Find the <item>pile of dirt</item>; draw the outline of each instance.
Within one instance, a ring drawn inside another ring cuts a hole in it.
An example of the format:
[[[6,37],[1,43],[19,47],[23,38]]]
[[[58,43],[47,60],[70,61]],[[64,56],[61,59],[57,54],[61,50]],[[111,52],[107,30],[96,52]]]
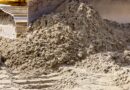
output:
[[[129,32],[130,28],[130,23],[118,23],[114,21],[106,20],[105,21],[108,25],[110,27],[114,30],[116,30],[116,34],[117,32],[120,36],[122,34],[124,38],[122,39],[126,39],[125,40],[130,46],[130,30]],[[130,47],[128,48],[126,49],[130,49]]]
[[[82,68],[86,68],[91,72],[97,72],[95,73],[99,72],[106,73],[111,73],[117,71],[121,69],[121,67],[130,65],[130,51],[128,50],[123,51],[125,52],[109,52],[99,53],[91,55],[84,60],[80,63],[77,64],[77,66]]]
[[[130,63],[130,51],[126,50],[125,51],[121,53],[117,52],[113,52],[99,53],[92,55],[91,55],[81,62],[76,64],[74,68],[74,66],[70,67],[66,66],[59,68],[61,69],[60,73],[63,73],[59,75],[63,78],[56,83],[59,83],[52,88],[47,90],[87,90],[93,90],[97,89],[102,90],[129,90],[130,88],[130,76],[129,78],[130,71],[129,67]]]
[[[31,80],[30,77],[32,77],[36,85],[43,87],[41,83],[45,86],[46,82],[53,87],[47,87],[47,90],[98,90],[129,90],[130,88],[130,68],[128,67],[130,64],[130,24],[119,24],[115,22],[107,20],[103,20],[97,12],[90,6],[84,2],[82,2],[86,0],[67,0],[60,5],[52,14],[44,15],[34,22],[27,33],[22,37],[15,40],[6,39],[0,37],[0,55],[3,59],[6,65],[11,69],[15,71],[16,70],[26,73],[18,75],[21,79],[23,77],[27,79]],[[48,79],[48,77],[52,79],[56,79],[56,82],[52,83],[53,80]],[[35,81],[36,77],[39,79],[40,76],[41,81]],[[30,87],[31,87],[31,83],[27,81]],[[56,74],[52,73],[57,70]],[[46,81],[41,80],[45,78]],[[45,74],[47,74],[47,78]]]
[[[120,33],[116,33],[113,29],[109,27],[107,23],[103,20],[101,18],[96,11],[85,3],[81,2],[81,3],[76,0],[66,0],[64,10],[60,10],[60,12],[57,12],[57,11],[53,13],[48,15],[44,15],[36,21],[33,24],[26,38],[19,39],[14,41],[7,40],[3,41],[1,38],[0,43],[1,47],[2,46],[0,49],[5,57],[6,57],[6,64],[11,68],[14,70],[27,71],[29,70],[50,73],[53,69],[58,70],[59,67],[63,65],[72,65],[79,61],[86,59],[86,57],[94,54],[97,53],[105,52],[110,51],[123,51],[126,46],[126,42],[122,34],[118,35]],[[98,58],[97,60],[96,58],[95,62],[99,62]],[[107,62],[101,60],[101,63]],[[6,42],[7,46],[2,42]],[[90,63],[92,59],[88,59]],[[102,65],[101,67],[98,68],[102,68]],[[6,51],[4,50],[7,49]]]

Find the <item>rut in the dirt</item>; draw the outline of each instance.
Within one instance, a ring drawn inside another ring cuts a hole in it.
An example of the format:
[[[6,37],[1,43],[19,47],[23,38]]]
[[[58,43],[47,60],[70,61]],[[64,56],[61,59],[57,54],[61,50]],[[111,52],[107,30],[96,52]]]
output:
[[[19,78],[19,74],[17,73],[11,73],[11,76],[10,74],[7,70],[6,67],[2,67],[0,71],[0,90],[43,90],[43,89],[45,90],[54,86],[58,80],[59,78],[58,79],[58,74],[44,75],[39,76],[37,77],[23,78]]]
[[[56,83],[60,78],[59,79],[59,74],[55,73],[54,74],[46,75],[32,76],[31,78],[31,76],[27,78],[28,77],[20,78],[22,77],[18,75],[20,75],[19,73],[15,71],[15,73],[13,70],[13,72],[4,64],[5,60],[2,56],[1,54],[0,57],[0,90],[41,90],[45,89],[43,90],[50,88],[55,85],[56,85]]]

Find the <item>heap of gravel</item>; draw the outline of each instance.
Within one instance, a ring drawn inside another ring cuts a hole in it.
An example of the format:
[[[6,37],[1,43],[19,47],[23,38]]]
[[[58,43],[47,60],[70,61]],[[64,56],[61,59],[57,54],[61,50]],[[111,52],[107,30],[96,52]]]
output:
[[[9,67],[13,69],[22,70],[26,71],[31,70],[43,72],[50,72],[55,69],[56,71],[60,66],[65,65],[72,65],[79,61],[81,61],[87,57],[87,56],[102,52],[111,51],[123,50],[126,46],[125,41],[122,35],[118,35],[115,31],[111,29],[93,8],[89,6],[85,3],[81,3],[75,0],[66,0],[64,9],[59,12],[55,12],[51,14],[47,15],[44,15],[36,21],[33,24],[29,33],[27,33],[27,37],[17,40],[11,40],[3,41],[3,39],[0,39],[0,45],[3,45],[0,49],[3,53],[3,54],[6,58],[6,63]],[[7,46],[3,46],[5,43],[2,42],[6,42]],[[4,49],[8,49],[5,52]]]

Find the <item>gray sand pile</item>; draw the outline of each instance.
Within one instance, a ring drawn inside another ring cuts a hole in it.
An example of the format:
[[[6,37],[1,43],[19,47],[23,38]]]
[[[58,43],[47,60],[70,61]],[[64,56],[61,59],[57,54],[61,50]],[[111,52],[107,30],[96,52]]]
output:
[[[7,40],[8,41],[3,41],[3,39],[0,40],[0,45],[2,46],[0,49],[7,60],[6,63],[10,68],[15,69],[22,70],[26,71],[31,70],[43,72],[49,72],[55,69],[57,70],[60,66],[65,65],[72,65],[76,63],[77,62],[84,60],[89,56],[98,53],[110,51],[123,51],[126,46],[126,42],[124,38],[123,40],[123,35],[115,32],[112,28],[109,27],[107,23],[103,20],[101,18],[96,11],[89,6],[84,3],[81,3],[75,0],[70,1],[68,0],[65,2],[65,6],[64,9],[59,12],[57,11],[53,13],[48,15],[44,15],[36,21],[33,24],[31,28],[29,33],[27,33],[27,37],[25,38],[13,41]],[[96,64],[93,66],[101,66],[98,68],[100,68],[104,67],[99,65],[101,64]],[[103,59],[104,60],[100,60],[101,63],[108,62]],[[91,58],[88,64],[90,64],[93,59]],[[95,62],[99,62],[99,59],[96,59]],[[2,42],[5,42],[6,42],[7,46],[3,46],[6,44]],[[118,65],[116,63],[112,65]],[[7,49],[6,51],[4,50]]]
[[[124,23],[120,24],[114,21],[106,20],[105,21],[108,25],[110,27],[114,30],[116,30],[116,33],[120,34],[118,35],[122,34],[124,38],[121,39],[125,39],[125,40],[130,46],[130,23]],[[130,47],[129,48],[130,50]]]
[[[122,66],[126,66],[130,65],[130,51],[126,50],[123,52],[109,52],[99,53],[91,55],[84,60],[82,60],[82,62],[77,64],[77,66],[81,67],[82,68],[86,68],[91,72],[97,72],[95,73],[100,72],[104,73],[108,73],[112,72],[110,73],[120,70]]]

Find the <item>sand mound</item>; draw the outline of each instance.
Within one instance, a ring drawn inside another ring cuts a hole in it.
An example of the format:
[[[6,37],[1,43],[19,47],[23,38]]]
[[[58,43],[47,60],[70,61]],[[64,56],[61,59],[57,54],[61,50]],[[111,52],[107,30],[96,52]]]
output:
[[[77,66],[84,68],[86,68],[91,72],[97,72],[95,73],[100,72],[107,73],[114,72],[120,70],[122,66],[128,66],[130,63],[130,51],[127,51],[127,50],[123,52],[111,52],[99,53],[91,55],[84,60],[82,60],[82,62],[77,64]]]
[[[4,48],[8,48],[6,47],[1,48],[1,49],[6,57],[7,60],[6,63],[9,67],[13,69],[24,70],[38,70],[42,72],[48,71],[49,73],[52,69],[56,69],[59,67],[63,65],[71,65],[86,58],[88,56],[93,54],[102,52],[111,51],[123,50],[126,44],[125,40],[121,39],[123,36],[119,35],[116,33],[110,28],[108,26],[100,17],[97,12],[85,3],[81,3],[77,1],[73,0],[71,1],[67,0],[65,3],[65,9],[62,11],[53,13],[48,15],[44,15],[35,22],[33,24],[30,30],[32,32],[28,33],[27,32],[27,37],[20,40],[15,41],[11,42],[13,46],[9,45],[10,49],[6,51],[2,50]],[[1,40],[0,45],[3,45]]]

